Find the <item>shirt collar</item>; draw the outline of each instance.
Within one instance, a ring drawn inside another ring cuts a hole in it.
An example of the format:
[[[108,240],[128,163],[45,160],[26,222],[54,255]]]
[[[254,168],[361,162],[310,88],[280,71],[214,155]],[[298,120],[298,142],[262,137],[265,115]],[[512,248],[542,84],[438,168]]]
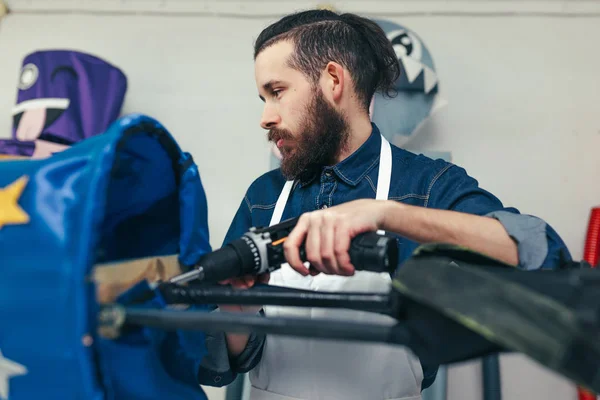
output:
[[[371,170],[377,163],[380,157],[381,139],[381,135],[377,126],[372,122],[372,131],[368,139],[353,153],[348,157],[339,163],[333,166],[324,167],[321,172],[323,174],[332,171],[343,181],[352,186],[356,186]],[[318,176],[313,176],[307,180],[299,183],[302,186],[307,186]]]
[[[372,132],[368,139],[353,153],[348,157],[339,163],[332,167],[337,176],[349,185],[356,186],[371,170],[377,163],[380,157],[381,141],[381,135],[377,126],[372,122]]]

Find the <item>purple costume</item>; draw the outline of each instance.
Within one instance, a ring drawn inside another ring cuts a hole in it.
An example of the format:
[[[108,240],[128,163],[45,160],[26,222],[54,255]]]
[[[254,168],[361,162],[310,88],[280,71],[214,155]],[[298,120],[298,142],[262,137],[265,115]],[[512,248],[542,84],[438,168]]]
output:
[[[0,141],[0,154],[44,158],[82,140],[102,133],[119,117],[127,89],[127,78],[120,69],[99,58],[80,52],[64,50],[49,50],[31,53],[24,58],[18,85],[17,105],[12,109],[13,121],[12,139]]]

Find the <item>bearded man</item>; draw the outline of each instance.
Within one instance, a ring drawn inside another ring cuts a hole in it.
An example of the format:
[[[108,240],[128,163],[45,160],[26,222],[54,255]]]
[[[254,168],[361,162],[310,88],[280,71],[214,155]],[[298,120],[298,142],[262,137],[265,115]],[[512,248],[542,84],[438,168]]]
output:
[[[382,228],[379,222],[394,219],[382,227],[397,233],[401,262],[405,261],[420,243],[443,242],[462,245],[527,270],[539,269],[554,265],[566,249],[560,237],[542,220],[503,206],[499,199],[484,189],[462,167],[411,153],[388,143],[369,116],[370,101],[377,90],[390,95],[401,70],[391,44],[377,23],[355,15],[313,10],[287,16],[266,28],[255,42],[255,80],[264,108],[260,123],[282,154],[281,166],[256,179],[248,189],[225,238],[224,245],[240,237],[252,227],[272,225],[286,219],[304,215],[285,246],[288,264],[270,275],[258,279],[274,285],[313,290],[384,292],[390,291],[390,274],[358,271],[350,264],[347,252],[351,237],[360,230]],[[420,399],[422,390],[433,382],[438,366],[424,365],[409,350],[399,346],[317,340],[270,335],[210,334],[207,343],[209,353],[198,373],[200,383],[215,386],[227,385],[240,373],[250,371],[251,400],[345,399]],[[226,311],[263,313],[269,316],[294,316],[381,322],[389,317],[359,311],[267,306],[262,308],[227,306]],[[252,286],[257,277],[246,277],[225,282],[239,288]],[[308,267],[298,258],[298,246],[306,240]]]

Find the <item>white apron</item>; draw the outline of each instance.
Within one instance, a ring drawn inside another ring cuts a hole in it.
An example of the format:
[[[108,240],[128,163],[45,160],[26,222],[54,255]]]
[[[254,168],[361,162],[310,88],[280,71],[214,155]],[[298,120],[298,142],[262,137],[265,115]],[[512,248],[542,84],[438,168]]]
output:
[[[421,400],[422,368],[419,361],[410,351],[398,346],[327,340],[317,340],[268,335],[260,362],[249,374],[251,383],[250,400],[307,400],[311,399],[344,400],[388,400],[392,399]],[[391,279],[388,273],[379,273],[356,271],[352,277],[336,276],[322,274],[304,277],[292,269],[287,263],[270,275],[270,284],[289,287],[324,291],[389,292],[391,285]],[[339,319],[393,324],[395,320],[385,315],[349,310],[268,306],[264,308],[267,316]],[[376,199],[386,200],[388,196],[392,167],[391,145],[382,135],[381,152]],[[287,181],[278,199],[270,224],[279,223],[293,185],[293,181]]]

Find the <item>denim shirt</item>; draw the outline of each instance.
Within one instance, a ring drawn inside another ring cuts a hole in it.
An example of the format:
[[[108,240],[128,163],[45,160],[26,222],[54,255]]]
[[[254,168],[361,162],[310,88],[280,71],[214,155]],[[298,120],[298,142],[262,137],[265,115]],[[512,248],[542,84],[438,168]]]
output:
[[[467,174],[463,168],[440,159],[434,160],[422,155],[417,155],[392,145],[392,172],[388,199],[415,206],[436,209],[451,210],[495,218],[500,222],[518,246],[519,268],[529,270],[554,268],[560,261],[571,258],[567,248],[556,232],[545,221],[533,216],[520,214],[517,209],[504,206],[499,199],[479,186],[477,180]],[[381,136],[376,124],[372,124],[372,133],[365,143],[349,157],[336,165],[324,167],[319,175],[302,182],[295,181],[281,220],[298,216],[303,213],[325,208],[362,198],[375,198],[380,154]],[[240,237],[252,227],[268,226],[279,195],[286,181],[280,170],[276,169],[264,174],[252,183],[242,201],[224,240],[224,245]],[[260,359],[265,336],[252,334],[247,348],[234,360],[227,359],[224,337],[214,334],[207,343],[209,355],[199,374],[200,383],[214,386],[218,378],[218,387],[232,381],[236,372],[246,372],[254,367]],[[400,257],[399,266],[410,257],[419,244],[398,235]],[[426,388],[433,383],[439,366],[423,365],[424,375],[422,387]]]

